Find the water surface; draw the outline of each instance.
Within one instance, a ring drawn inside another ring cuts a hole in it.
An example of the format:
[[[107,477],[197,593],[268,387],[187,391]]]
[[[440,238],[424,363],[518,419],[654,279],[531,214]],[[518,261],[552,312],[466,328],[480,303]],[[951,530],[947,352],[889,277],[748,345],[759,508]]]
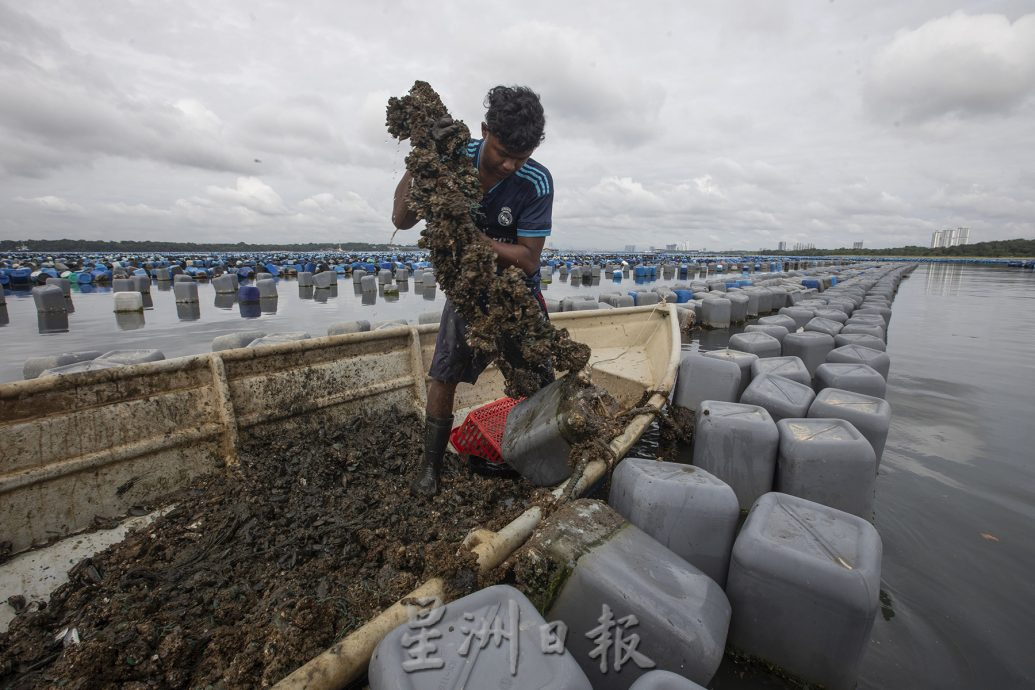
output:
[[[330,325],[341,321],[364,320],[375,322],[403,319],[415,323],[423,312],[440,312],[446,297],[440,288],[429,290],[411,280],[399,284],[399,298],[385,298],[382,292],[362,294],[350,278],[339,279],[335,291],[300,288],[294,279],[278,279],[278,296],[275,302],[262,302],[252,315],[229,295],[217,295],[209,282],[198,283],[199,304],[191,306],[177,304],[169,284],[152,283],[150,297],[152,305],[140,315],[115,315],[111,287],[90,287],[87,293],[74,286],[71,298],[74,309],[65,323],[41,325],[30,291],[6,291],[7,324],[0,326],[0,382],[20,380],[25,359],[74,351],[157,348],[168,358],[210,352],[212,338],[237,331],[260,330],[269,333],[304,331],[314,337],[325,336]],[[610,280],[593,284],[562,282],[556,273],[552,284],[543,286],[545,296],[558,299],[573,294],[595,294],[610,290],[627,290],[636,283],[628,279],[617,285]],[[58,325],[58,332],[43,332],[46,325]],[[650,285],[673,283],[677,281],[658,281]]]
[[[860,681],[862,688],[1018,688],[1035,686],[1035,588],[1031,585],[1035,566],[1035,363],[1035,274],[1030,270],[926,264],[904,281],[894,302],[888,344],[892,364],[886,397],[892,407],[892,425],[877,482],[876,525],[884,541],[882,581],[890,608],[876,623]]]

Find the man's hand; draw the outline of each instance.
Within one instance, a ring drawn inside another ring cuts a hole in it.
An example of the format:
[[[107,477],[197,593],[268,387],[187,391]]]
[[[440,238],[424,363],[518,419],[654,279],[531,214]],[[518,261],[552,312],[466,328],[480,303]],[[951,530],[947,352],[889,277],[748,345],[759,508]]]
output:
[[[413,179],[411,174],[408,170],[404,174],[397,185],[393,201],[392,222],[397,229],[408,229],[413,227],[419,220],[416,213],[409,206],[408,202]]]
[[[431,133],[432,139],[437,142],[447,138],[459,131],[460,126],[451,116],[447,115],[438,120],[432,127]]]
[[[545,243],[545,237],[533,238],[519,237],[516,243],[511,244],[493,240],[487,236],[483,235],[492,246],[497,255],[497,264],[501,267],[515,266],[523,271],[528,276],[533,275],[539,268],[541,253]]]

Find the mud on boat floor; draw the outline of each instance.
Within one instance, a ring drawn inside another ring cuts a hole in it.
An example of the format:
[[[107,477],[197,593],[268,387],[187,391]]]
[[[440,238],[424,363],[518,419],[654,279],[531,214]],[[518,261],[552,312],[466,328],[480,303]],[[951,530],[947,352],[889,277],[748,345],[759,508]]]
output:
[[[206,477],[169,499],[177,506],[150,526],[79,565],[43,609],[24,611],[0,637],[0,688],[186,688],[190,687],[249,688],[270,686],[432,576],[445,574],[456,597],[476,587],[472,556],[457,556],[460,542],[474,526],[499,529],[532,502],[546,501],[546,494],[518,478],[486,477],[469,472],[454,455],[448,457],[442,492],[432,499],[414,499],[407,490],[408,477],[420,461],[422,424],[415,415],[395,413],[351,420],[345,427],[309,429],[294,437],[254,435],[241,443],[239,473]]]

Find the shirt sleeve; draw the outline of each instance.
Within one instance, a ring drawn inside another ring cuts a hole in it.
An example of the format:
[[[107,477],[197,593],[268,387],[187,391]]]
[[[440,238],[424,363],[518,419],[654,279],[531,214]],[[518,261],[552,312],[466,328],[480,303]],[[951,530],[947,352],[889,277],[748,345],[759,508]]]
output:
[[[539,173],[536,180],[538,184],[532,186],[539,192],[525,207],[517,220],[517,228],[516,233],[518,237],[546,237],[551,234],[552,226],[553,184],[552,177],[547,174]]]

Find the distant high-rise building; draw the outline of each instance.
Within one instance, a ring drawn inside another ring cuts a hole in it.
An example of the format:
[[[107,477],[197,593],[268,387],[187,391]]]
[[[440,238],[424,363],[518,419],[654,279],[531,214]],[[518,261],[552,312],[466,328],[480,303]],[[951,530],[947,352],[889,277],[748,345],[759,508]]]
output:
[[[856,241],[854,242],[853,243],[853,249],[859,250],[858,249],[863,249],[863,241]]]
[[[665,250],[668,251],[675,251],[677,248],[677,244],[672,243],[674,244],[666,244],[665,246]]]
[[[815,245],[812,243],[803,243],[799,242],[794,244],[793,251],[802,251],[815,249]]]
[[[778,251],[786,251],[787,247],[787,245],[786,241],[780,241],[778,244]]]
[[[932,235],[931,248],[938,248],[969,244],[970,236],[970,230],[967,226],[935,231]]]
[[[636,245],[625,245],[625,252],[628,253],[635,253],[636,251]]]

